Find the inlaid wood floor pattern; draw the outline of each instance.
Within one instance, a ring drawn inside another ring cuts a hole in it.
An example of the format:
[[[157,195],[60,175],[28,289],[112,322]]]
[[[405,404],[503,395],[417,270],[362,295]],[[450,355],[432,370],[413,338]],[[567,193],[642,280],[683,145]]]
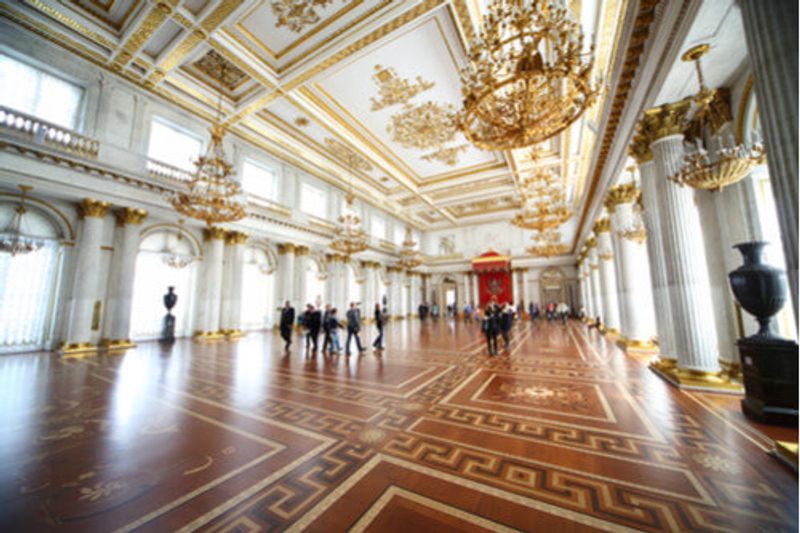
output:
[[[748,531],[797,531],[797,478],[764,451],[767,445],[714,411],[713,403],[670,387],[647,369],[645,361],[629,357],[581,324],[527,323],[515,327],[510,353],[489,359],[478,325],[441,320],[437,323],[397,322],[387,328],[387,349],[379,356],[371,350],[360,356],[306,357],[297,339],[288,356],[274,333],[251,334],[237,343],[200,344],[181,340],[169,348],[148,342],[124,354],[65,359],[52,354],[0,356],[0,531],[357,531]],[[367,326],[363,341],[369,345],[373,331]]]

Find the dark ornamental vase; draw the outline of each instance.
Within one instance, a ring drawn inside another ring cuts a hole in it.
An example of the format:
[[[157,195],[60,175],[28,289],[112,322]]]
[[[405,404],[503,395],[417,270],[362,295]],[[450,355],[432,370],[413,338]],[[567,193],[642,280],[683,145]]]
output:
[[[767,264],[763,263],[763,248],[770,243],[762,241],[754,241],[733,245],[743,254],[744,264],[728,274],[732,290],[738,302],[747,312],[756,317],[760,327],[754,337],[771,338],[775,337],[770,325],[773,316],[780,311],[786,302],[787,286],[787,277],[785,271]]]
[[[740,402],[745,415],[757,422],[796,426],[798,421],[798,347],[796,342],[776,336],[771,329],[771,318],[781,310],[786,301],[787,287],[786,273],[782,270],[763,263],[763,249],[768,243],[761,241],[755,241],[734,245],[743,254],[744,264],[728,274],[732,290],[741,307],[756,318],[759,324],[759,330],[756,334],[738,340],[737,345],[739,350],[745,389],[745,398]]]
[[[163,303],[167,310],[167,314],[164,316],[161,341],[169,343],[174,342],[175,316],[170,312],[177,302],[177,296],[174,292],[174,287],[169,285],[168,291],[163,297]]]

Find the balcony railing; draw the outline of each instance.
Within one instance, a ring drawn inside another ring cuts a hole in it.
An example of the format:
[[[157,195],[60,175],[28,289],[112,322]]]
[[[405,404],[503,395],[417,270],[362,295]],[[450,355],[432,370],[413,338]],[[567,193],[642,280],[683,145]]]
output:
[[[85,136],[68,129],[6,107],[0,106],[0,132],[20,138],[30,143],[43,145],[86,159],[96,159],[99,148],[98,141]]]
[[[168,179],[182,182],[186,182],[190,181],[192,176],[191,173],[185,170],[153,159],[148,159],[146,164],[148,173],[151,177],[163,179]]]

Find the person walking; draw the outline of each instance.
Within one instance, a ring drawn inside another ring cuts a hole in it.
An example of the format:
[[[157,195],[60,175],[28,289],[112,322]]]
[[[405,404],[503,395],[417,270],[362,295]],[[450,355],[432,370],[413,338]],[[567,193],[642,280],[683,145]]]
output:
[[[472,306],[470,302],[467,302],[464,309],[464,322],[468,324],[472,315]]]
[[[354,336],[356,340],[356,345],[359,353],[366,351],[365,350],[362,345],[359,334],[360,330],[361,320],[360,310],[357,308],[357,304],[355,302],[351,302],[350,307],[346,314],[348,335],[347,336],[345,354],[350,355],[350,346],[351,340]]]
[[[338,354],[341,350],[339,334],[338,329],[343,326],[338,320],[337,313],[337,309],[333,308],[328,313],[327,324],[327,328],[330,339],[329,353],[333,354],[334,353]],[[325,350],[323,346],[323,354]]]
[[[562,301],[558,306],[558,313],[562,321],[562,324],[566,324],[566,322],[569,316],[570,311],[570,307],[567,303]]]
[[[383,350],[383,340],[385,319],[385,315],[383,312],[379,303],[376,303],[374,310],[374,319],[376,327],[378,330],[378,335],[373,343],[373,348],[376,350]]]
[[[508,352],[510,343],[510,332],[512,328],[514,315],[513,306],[503,303],[499,311],[499,326],[500,332],[504,341],[504,349]]]
[[[292,341],[291,334],[295,319],[295,311],[290,301],[286,301],[285,306],[282,308],[281,313],[279,327],[281,336],[285,343],[284,350],[288,351]]]
[[[329,347],[331,342],[331,338],[330,325],[329,321],[331,312],[331,304],[326,304],[324,312],[322,316],[322,328],[324,337],[323,340],[322,353],[324,354]]]
[[[490,356],[494,356],[497,355],[497,336],[499,327],[498,322],[498,318],[495,305],[491,303],[485,307],[482,323],[482,328],[487,340],[487,348]]]
[[[438,304],[434,302],[431,308],[432,317],[434,321],[438,320],[439,316],[439,309]]]
[[[306,311],[303,317],[303,324],[306,329],[306,338],[305,347],[308,352],[310,347],[313,347],[312,352],[316,353],[318,349],[318,338],[321,326],[321,314],[319,310],[315,309],[313,305],[309,303],[306,307]]]

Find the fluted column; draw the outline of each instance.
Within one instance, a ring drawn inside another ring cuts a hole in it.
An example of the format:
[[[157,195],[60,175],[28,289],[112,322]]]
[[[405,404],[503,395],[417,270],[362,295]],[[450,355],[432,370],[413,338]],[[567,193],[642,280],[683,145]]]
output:
[[[276,293],[277,308],[284,308],[286,301],[290,301],[295,309],[297,315],[302,311],[297,308],[297,302],[293,299],[294,261],[294,244],[290,243],[281,243],[277,245],[278,261],[275,279],[276,286],[275,295]],[[277,311],[275,323],[279,323],[280,317],[280,311]]]
[[[141,223],[147,215],[147,211],[130,207],[118,209],[115,213],[117,230],[113,255],[109,271],[104,330],[105,334],[100,345],[109,349],[120,349],[131,348],[135,346],[130,337],[130,330],[135,269],[140,239]]]
[[[620,321],[618,291],[614,261],[619,259],[613,255],[610,228],[610,221],[607,217],[595,222],[593,227],[596,237],[601,290],[603,306],[602,314],[605,327],[610,332],[616,334],[620,332]]]
[[[586,261],[585,256],[581,255],[578,258],[576,266],[577,267],[579,288],[580,303],[583,307],[584,313],[588,315],[589,311],[589,305],[586,286],[585,265]]]
[[[647,247],[652,287],[660,364],[667,366],[674,366],[676,359],[676,350],[674,336],[673,317],[669,296],[665,251],[661,226],[662,215],[658,199],[661,189],[668,184],[658,177],[656,167],[650,147],[650,139],[646,128],[641,127],[631,146],[631,154],[639,165],[643,211],[643,219],[647,233]]]
[[[798,3],[794,0],[739,0],[742,17],[758,102],[758,111],[766,146],[770,180],[776,205],[794,310],[794,317],[798,316],[798,103]]]
[[[692,190],[678,185],[668,180],[683,164],[683,121],[688,108],[688,101],[669,104],[647,111],[645,118],[649,130],[654,132],[654,140],[651,145],[657,173],[659,210],[663,240],[670,305],[673,316],[674,335],[678,369],[668,375],[675,381],[691,386],[697,381],[703,383],[710,374],[719,371],[713,310],[699,217]]]
[[[593,314],[591,317],[593,321],[599,317],[601,324],[604,323],[602,293],[600,281],[599,262],[596,245],[596,237],[591,237],[588,241],[588,253],[587,257],[589,264],[589,279],[591,290],[593,306]]]
[[[348,265],[350,258],[342,256],[340,256],[337,262],[338,272],[337,281],[339,285],[338,293],[339,295],[339,302],[338,309],[349,309],[349,305],[351,302],[349,291],[349,277],[351,274],[351,270]]]
[[[220,337],[221,321],[222,286],[224,270],[224,243],[226,231],[219,227],[209,227],[204,229],[204,255],[199,286],[194,337],[198,339],[211,339]]]
[[[88,353],[96,351],[97,347],[91,344],[94,307],[99,295],[99,277],[101,249],[105,217],[111,207],[109,203],[86,198],[78,206],[78,216],[83,221],[70,302],[70,309],[66,340],[62,344],[59,351],[66,354]]]
[[[310,303],[315,305],[315,301],[316,295],[308,294],[306,283],[307,278],[306,274],[308,269],[308,255],[310,251],[309,247],[302,245],[297,245],[294,250],[295,261],[294,268],[294,276],[292,282],[294,287],[293,294],[297,301],[299,306],[305,308],[306,304]]]
[[[222,308],[220,321],[221,329],[220,333],[224,334],[231,338],[240,338],[243,334],[241,320],[241,311],[242,291],[245,245],[249,236],[245,233],[236,231],[226,232],[224,252],[224,264],[222,290]]]
[[[370,321],[372,318],[372,313],[374,305],[377,301],[374,294],[375,289],[374,284],[374,269],[371,261],[361,261],[361,267],[364,274],[364,306],[365,312],[368,316],[364,317],[366,321]]]
[[[652,339],[656,336],[651,287],[645,242],[646,232],[642,225],[636,226],[634,209],[640,194],[634,181],[611,188],[605,204],[611,215],[611,228],[613,232],[613,238],[617,241],[618,281],[620,300],[620,307],[624,309],[622,316],[621,329],[626,347],[653,349]]]
[[[522,296],[525,308],[527,308],[523,311],[528,312],[531,303],[529,282],[528,277],[528,268],[521,268],[522,290]]]
[[[458,313],[463,312],[464,306],[466,305],[467,299],[469,278],[468,277],[467,272],[460,272],[461,282],[457,284],[457,307],[456,312]]]

